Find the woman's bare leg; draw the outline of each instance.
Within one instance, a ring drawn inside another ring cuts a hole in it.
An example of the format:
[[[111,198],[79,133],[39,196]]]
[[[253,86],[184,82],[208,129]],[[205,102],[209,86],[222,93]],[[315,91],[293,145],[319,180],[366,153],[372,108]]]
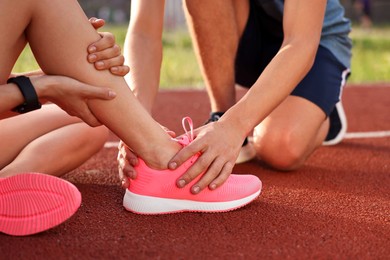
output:
[[[76,117],[71,117],[55,105],[46,105],[40,110],[16,117],[11,118],[0,121],[0,149],[2,152],[0,159],[0,177],[5,177],[15,175],[21,172],[39,172],[59,176],[76,168],[101,149],[107,139],[108,131],[104,126],[94,128],[90,127]]]
[[[171,141],[169,136],[149,115],[135,98],[123,78],[114,76],[106,71],[97,71],[86,61],[86,49],[89,44],[95,41],[100,37],[90,24],[76,0],[43,0],[39,1],[27,0],[8,0],[1,3],[0,8],[4,24],[15,24],[15,27],[0,25],[3,35],[21,34],[13,43],[28,40],[39,64],[45,73],[68,76],[90,84],[112,88],[118,95],[113,101],[90,100],[89,106],[97,118],[114,132],[142,158],[152,167],[161,168],[166,168],[169,161],[180,148],[178,144]],[[16,52],[20,51],[20,47],[13,48],[7,45],[6,49]],[[0,58],[5,57],[5,53],[0,52]]]

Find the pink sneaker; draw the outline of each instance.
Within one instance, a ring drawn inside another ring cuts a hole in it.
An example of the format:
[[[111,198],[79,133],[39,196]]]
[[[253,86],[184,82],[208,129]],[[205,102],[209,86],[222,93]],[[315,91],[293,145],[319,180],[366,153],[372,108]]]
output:
[[[77,210],[81,203],[81,194],[74,185],[62,179],[49,175],[34,173],[24,173],[14,176],[0,179],[0,231],[9,235],[22,236],[29,235],[41,232],[56,226],[60,224],[72,216]]]
[[[190,190],[191,186],[201,178],[201,175],[183,188],[176,187],[176,180],[194,164],[199,155],[195,155],[175,170],[155,170],[148,167],[143,160],[139,159],[139,163],[135,168],[138,174],[137,179],[131,181],[130,187],[126,191],[124,198],[123,204],[126,209],[135,213],[142,214],[162,214],[182,212],[221,212],[230,211],[242,207],[255,199],[259,196],[262,186],[261,181],[256,176],[250,175],[237,175],[231,174],[226,182],[220,187],[215,190],[205,189],[198,194],[194,195]],[[182,139],[177,141],[184,146],[189,144],[193,139],[192,120],[187,117],[183,119],[183,126],[187,133]],[[187,120],[191,128],[189,133],[184,125]]]

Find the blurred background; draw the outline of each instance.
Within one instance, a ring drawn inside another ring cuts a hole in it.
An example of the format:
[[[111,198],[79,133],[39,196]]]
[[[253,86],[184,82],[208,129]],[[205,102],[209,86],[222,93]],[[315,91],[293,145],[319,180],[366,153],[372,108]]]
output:
[[[362,18],[368,15],[374,24],[386,24],[390,22],[390,0],[341,0],[341,2],[345,8],[346,12],[346,16],[356,23],[362,22]],[[130,16],[130,4],[131,0],[79,0],[80,4],[89,17],[93,16],[102,18],[111,23],[127,23]],[[167,29],[175,29],[185,27],[185,20],[182,8],[182,1],[176,0],[166,0],[165,20],[165,25]]]
[[[352,73],[347,84],[375,84],[390,83],[390,0],[340,0],[345,8],[346,17],[353,22],[351,37],[353,42]],[[200,72],[192,47],[192,42],[187,30],[181,0],[166,0],[163,43],[164,53],[160,84],[164,88],[203,88],[204,86]],[[86,13],[88,17],[96,17],[105,19],[108,24],[100,31],[111,31],[116,37],[117,42],[123,49],[130,13],[130,0],[79,0],[80,4]],[[23,72],[39,68],[29,48],[25,49],[14,68],[14,72]]]

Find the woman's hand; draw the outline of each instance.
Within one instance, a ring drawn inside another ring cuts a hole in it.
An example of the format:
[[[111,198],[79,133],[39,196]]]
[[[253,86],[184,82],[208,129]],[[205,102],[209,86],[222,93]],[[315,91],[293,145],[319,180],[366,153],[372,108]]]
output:
[[[99,32],[101,39],[95,42],[88,46],[88,53],[87,60],[94,65],[97,70],[104,70],[108,69],[113,74],[119,76],[125,76],[129,72],[130,68],[124,65],[124,57],[121,53],[121,49],[119,45],[115,43],[115,38],[113,34],[108,32]],[[105,25],[105,21],[102,19],[92,18],[88,19],[95,29],[98,29]]]
[[[29,78],[34,86],[38,96],[41,102],[49,101],[56,104],[70,115],[73,116],[77,116],[89,125],[94,127],[101,125],[101,124],[88,107],[88,100],[95,99],[110,100],[116,97],[116,93],[108,88],[100,87],[89,85],[68,77],[62,76],[51,76],[44,75],[40,76],[34,76]]]
[[[222,185],[227,179],[231,173],[240,150],[244,139],[232,126],[224,125],[220,121],[210,123],[199,128],[194,131],[196,137],[193,142],[192,142],[177,153],[171,160],[169,164],[169,169],[174,169],[186,161],[192,156],[199,152],[202,154],[189,170],[180,177],[177,181],[178,187],[183,187],[189,183],[199,175],[205,172],[201,179],[191,187],[191,192],[196,194],[208,186],[212,190]]]

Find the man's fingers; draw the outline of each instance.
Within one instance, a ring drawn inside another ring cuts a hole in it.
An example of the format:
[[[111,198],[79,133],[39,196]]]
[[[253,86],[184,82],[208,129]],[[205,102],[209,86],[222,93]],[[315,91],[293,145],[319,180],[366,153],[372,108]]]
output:
[[[207,170],[208,166],[212,163],[203,153],[190,168],[178,179],[177,183],[179,187],[183,187],[197,177],[198,175]],[[179,167],[177,166],[179,166],[186,161],[192,156],[194,155],[194,151],[192,151],[191,147],[187,146],[177,153],[172,160],[172,161],[169,165],[172,170],[173,166]],[[186,150],[185,151],[186,148],[190,148]]]
[[[189,146],[186,146],[181,150],[172,158],[168,164],[168,168],[172,170],[174,170],[182,164],[187,160],[194,154]]]
[[[168,165],[169,169],[173,170],[180,166],[181,165],[191,157],[196,154],[197,154],[200,149],[201,148],[197,148],[196,141],[196,140],[189,145],[180,150],[170,161]],[[177,180],[177,186],[179,187],[183,187],[190,182],[200,174],[204,168],[203,164],[208,165],[204,157],[203,159],[202,156],[195,162],[195,164],[190,167],[190,169]]]
[[[208,170],[209,172],[208,176],[203,176],[204,179],[198,186],[199,182],[196,184],[191,189],[193,193],[197,193],[199,192],[207,186],[217,175],[216,170],[210,166],[210,169],[208,169],[209,165],[211,165],[212,161],[210,161],[207,157],[202,155],[197,160],[177,181],[177,185],[180,187],[184,187],[186,185],[191,182],[201,174]]]
[[[224,160],[220,159],[217,158],[208,168],[207,170],[198,182],[194,184],[191,188],[191,192],[195,194],[199,193],[200,192],[215,180],[220,174],[224,166]],[[200,174],[205,171],[203,167],[207,167],[208,163],[204,163],[200,165],[203,169],[203,172],[201,168],[200,170],[199,168]]]
[[[218,176],[209,184],[209,189],[213,190],[221,186],[228,178],[232,172],[235,164],[230,162],[228,162],[224,164],[224,165]]]

